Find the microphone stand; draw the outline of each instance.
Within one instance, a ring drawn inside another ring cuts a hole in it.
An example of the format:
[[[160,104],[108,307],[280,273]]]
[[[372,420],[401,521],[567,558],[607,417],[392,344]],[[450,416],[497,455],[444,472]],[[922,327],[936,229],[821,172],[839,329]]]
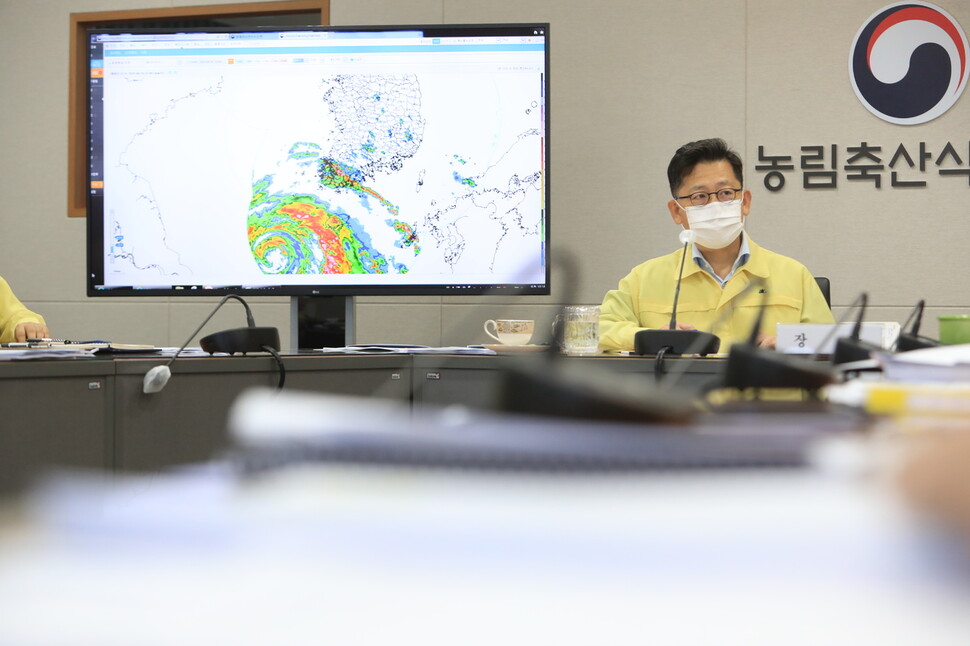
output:
[[[905,352],[913,350],[934,347],[940,345],[939,341],[923,336],[919,335],[919,330],[921,322],[925,301],[921,298],[914,308],[906,322],[904,323],[903,328],[913,320],[912,329],[908,332],[902,331],[898,336],[893,349],[897,352]]]
[[[857,299],[860,304],[857,318],[850,336],[837,338],[832,360],[833,365],[852,363],[869,360],[873,352],[886,352],[885,348],[875,344],[864,341],[860,338],[862,325],[868,298],[867,293],[863,291]]]
[[[766,302],[763,297],[756,319],[749,336],[746,342],[732,345],[726,363],[721,387],[734,389],[738,391],[753,389],[757,392],[764,388],[795,388],[805,390],[812,399],[817,399],[818,390],[835,381],[834,371],[827,365],[818,365],[804,359],[786,355],[777,351],[759,347],[757,341],[764,315]]]
[[[281,389],[285,381],[285,368],[279,353],[280,343],[278,329],[271,327],[257,327],[249,305],[240,296],[228,293],[192,333],[166,364],[154,367],[147,372],[143,381],[143,392],[147,394],[158,392],[166,385],[171,375],[171,366],[181,353],[223,305],[230,299],[238,300],[246,310],[247,327],[217,332],[200,339],[200,345],[203,350],[212,354],[216,352],[225,352],[229,354],[253,352],[267,352],[273,356],[277,364],[280,374],[277,388]]]
[[[680,233],[680,240],[684,243],[679,273],[676,285],[670,322],[667,329],[641,330],[634,335],[634,353],[640,355],[657,355],[656,373],[658,377],[663,373],[663,357],[668,354],[682,355],[688,353],[704,355],[717,352],[720,345],[720,339],[711,333],[694,330],[676,329],[676,316],[687,250],[696,237],[693,231],[685,230]]]

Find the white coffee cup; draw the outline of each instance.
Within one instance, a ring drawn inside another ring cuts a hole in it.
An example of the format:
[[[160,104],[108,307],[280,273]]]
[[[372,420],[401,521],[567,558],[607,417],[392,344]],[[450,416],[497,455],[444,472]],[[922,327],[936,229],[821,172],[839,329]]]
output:
[[[484,322],[484,330],[487,335],[504,345],[524,345],[528,344],[534,334],[535,324],[534,320],[497,319],[496,321],[491,319]]]

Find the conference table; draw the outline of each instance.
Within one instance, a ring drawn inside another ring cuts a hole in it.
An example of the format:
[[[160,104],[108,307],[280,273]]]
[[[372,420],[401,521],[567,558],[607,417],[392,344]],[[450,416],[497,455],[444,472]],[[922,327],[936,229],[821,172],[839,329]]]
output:
[[[82,643],[282,643],[433,644],[555,643],[800,644],[964,644],[970,631],[970,589],[961,550],[905,507],[887,484],[870,433],[827,438],[808,463],[797,468],[592,470],[479,468],[315,461],[247,471],[228,455],[227,411],[254,394],[268,397],[278,378],[275,360],[261,356],[179,358],[167,387],[155,395],[142,393],[143,375],[166,358],[140,357],[0,363],[0,403],[4,411],[0,466],[8,491],[56,465],[88,468],[55,476],[0,507],[0,641],[27,644]],[[282,430],[293,430],[297,399],[309,393],[358,396],[349,420],[365,429],[385,405],[418,418],[457,406],[489,416],[500,404],[507,375],[520,365],[553,375],[557,365],[577,366],[593,380],[604,373],[672,392],[701,387],[720,375],[721,359],[668,360],[668,373],[656,380],[654,359],[630,357],[561,357],[522,364],[517,357],[397,354],[338,356],[309,353],[285,356],[286,384],[278,399]]]
[[[20,489],[45,468],[61,466],[120,471],[144,471],[208,460],[227,448],[226,413],[239,395],[250,387],[275,387],[279,376],[276,361],[266,355],[194,357],[179,357],[172,366],[172,378],[160,393],[144,394],[143,377],[149,369],[168,361],[167,356],[98,355],[84,358],[0,362],[0,410],[4,411],[0,434],[0,493]],[[398,353],[337,355],[309,352],[283,356],[286,390],[358,395],[406,402],[415,409],[455,405],[484,409],[499,408],[503,376],[508,367],[539,364],[542,375],[547,356],[414,354]],[[646,390],[665,380],[674,389],[696,388],[716,378],[723,366],[722,358],[666,359],[663,376],[658,381],[653,358],[610,356],[556,357],[556,361],[582,364],[593,380],[597,374],[627,375],[630,380],[641,379]]]
[[[862,438],[842,438],[802,468],[589,470],[506,468],[310,461],[247,471],[228,459],[162,471],[59,475],[11,506],[0,506],[0,642],[22,644],[318,644],[577,644],[784,645],[851,644],[962,646],[970,633],[970,580],[955,544],[913,515],[864,458],[877,456]],[[377,356],[365,362],[379,373],[412,367],[446,374],[437,360]],[[366,427],[376,409],[401,401],[370,399],[343,419]],[[289,393],[280,405],[293,413]],[[276,428],[293,431],[284,418]]]

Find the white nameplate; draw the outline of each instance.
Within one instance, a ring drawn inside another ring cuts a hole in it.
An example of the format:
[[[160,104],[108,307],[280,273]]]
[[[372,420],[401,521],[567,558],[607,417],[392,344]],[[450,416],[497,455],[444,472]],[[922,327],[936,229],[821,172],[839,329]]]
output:
[[[856,323],[842,323],[834,334],[830,334],[834,324],[793,324],[779,323],[776,328],[777,342],[777,350],[793,354],[831,354],[834,350],[837,337],[850,337]],[[888,349],[894,343],[900,332],[900,324],[896,322],[862,322],[859,339]],[[815,349],[824,342],[824,346]]]

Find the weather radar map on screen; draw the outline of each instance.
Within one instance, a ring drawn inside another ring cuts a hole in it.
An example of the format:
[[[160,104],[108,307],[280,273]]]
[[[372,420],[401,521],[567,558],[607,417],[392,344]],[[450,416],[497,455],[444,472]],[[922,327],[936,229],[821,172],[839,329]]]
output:
[[[547,26],[542,24],[180,31],[90,31],[89,36],[89,294],[106,295],[238,292],[293,294],[491,293],[497,290],[548,294],[547,135]]]

